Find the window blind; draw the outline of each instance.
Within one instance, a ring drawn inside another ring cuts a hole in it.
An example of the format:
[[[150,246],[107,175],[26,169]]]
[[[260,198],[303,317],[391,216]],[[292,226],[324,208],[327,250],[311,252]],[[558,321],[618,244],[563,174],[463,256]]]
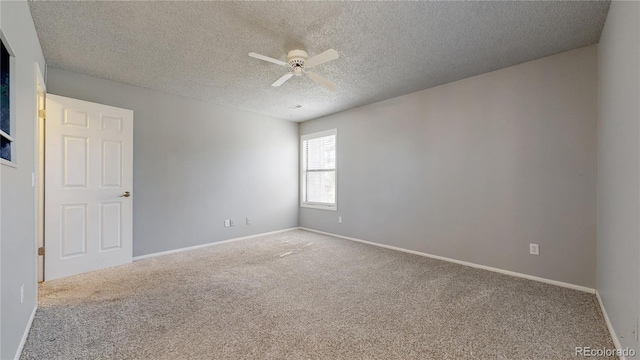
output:
[[[336,204],[336,134],[303,140],[304,168],[304,174],[303,185],[305,189],[303,194],[305,203],[331,205]]]

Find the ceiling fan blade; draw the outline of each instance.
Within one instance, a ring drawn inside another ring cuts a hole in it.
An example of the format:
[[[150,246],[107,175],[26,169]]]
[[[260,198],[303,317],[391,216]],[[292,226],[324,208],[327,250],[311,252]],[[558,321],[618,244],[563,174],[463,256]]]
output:
[[[269,57],[253,52],[249,53],[249,56],[254,58],[269,62],[279,65],[284,66],[288,66],[288,63],[287,63],[283,61],[279,60]]]
[[[333,92],[337,91],[337,86],[332,82],[311,71],[307,71],[306,74],[309,78],[319,85],[323,86],[324,87]]]
[[[311,68],[318,65],[337,59],[339,56],[337,52],[333,49],[329,49],[305,61],[305,68]]]
[[[294,75],[291,73],[287,73],[280,78],[271,85],[273,87],[277,87],[281,85],[292,77]]]

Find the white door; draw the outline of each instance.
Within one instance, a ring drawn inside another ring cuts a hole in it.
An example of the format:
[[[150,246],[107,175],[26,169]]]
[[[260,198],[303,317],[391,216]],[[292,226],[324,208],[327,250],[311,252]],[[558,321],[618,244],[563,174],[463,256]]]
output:
[[[49,94],[46,99],[47,118],[45,124],[45,281],[132,262],[132,197],[133,111]]]

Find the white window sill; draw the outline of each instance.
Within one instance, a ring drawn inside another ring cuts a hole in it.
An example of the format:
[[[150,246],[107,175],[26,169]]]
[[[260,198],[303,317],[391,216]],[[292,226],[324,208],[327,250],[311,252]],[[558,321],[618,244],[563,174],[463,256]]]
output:
[[[18,168],[17,163],[6,160],[7,159],[0,158],[0,164],[6,166],[14,168]]]
[[[322,210],[337,211],[337,206],[335,205],[323,205],[313,204],[301,203],[300,206],[306,208],[318,209]]]

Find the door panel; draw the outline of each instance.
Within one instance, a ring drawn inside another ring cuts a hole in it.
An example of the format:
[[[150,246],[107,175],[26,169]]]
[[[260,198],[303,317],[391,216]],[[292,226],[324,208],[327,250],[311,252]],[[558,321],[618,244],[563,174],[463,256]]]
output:
[[[64,111],[64,118],[63,125],[68,126],[72,126],[84,128],[88,128],[88,116],[86,112],[78,111],[73,109],[65,108]]]
[[[100,214],[101,220],[100,225],[101,229],[100,238],[100,251],[112,250],[121,248],[121,240],[122,236],[121,231],[122,220],[121,203],[119,202],[100,203]]]
[[[64,149],[63,152],[63,159],[64,173],[63,188],[87,188],[87,159],[88,161],[87,153],[88,139],[84,137],[63,136]]]
[[[115,187],[120,188],[122,185],[122,181],[121,177],[122,173],[122,143],[119,141],[115,141],[103,140],[102,145],[102,162],[103,166],[102,173],[102,180],[101,187]]]
[[[110,116],[102,115],[101,121],[103,130],[107,130],[120,132],[122,129],[122,118],[120,117],[114,117]]]
[[[123,193],[132,191],[133,111],[48,94],[46,101],[47,111],[45,153],[45,281],[132,262],[132,197],[124,197]]]
[[[67,258],[77,256],[82,256],[86,255],[87,229],[87,204],[77,204],[75,205],[62,205],[61,224],[62,243],[61,258]]]

